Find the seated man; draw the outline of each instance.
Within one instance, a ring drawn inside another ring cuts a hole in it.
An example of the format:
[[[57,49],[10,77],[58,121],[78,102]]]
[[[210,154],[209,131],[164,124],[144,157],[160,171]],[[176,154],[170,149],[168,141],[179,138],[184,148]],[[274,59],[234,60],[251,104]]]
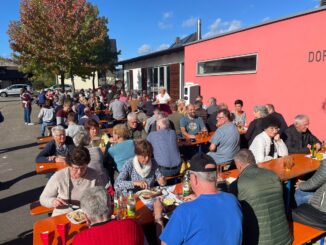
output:
[[[96,120],[95,121],[99,124],[100,124],[100,120],[98,116],[92,112],[90,108],[89,107],[85,107],[84,112],[85,115],[80,118],[78,122],[78,125],[82,125],[85,126],[86,122],[90,119]]]
[[[35,162],[65,162],[65,158],[70,150],[74,147],[74,143],[71,137],[67,136],[66,137],[65,130],[62,126],[56,126],[51,129],[52,134],[54,139],[47,143],[44,149],[40,152],[36,158]]]
[[[295,198],[297,205],[298,206],[304,203],[308,203],[315,207],[316,208],[324,212],[326,212],[326,202],[323,202],[326,186],[326,160],[324,160],[320,162],[320,166],[319,167],[312,177],[305,181],[303,181],[299,180],[296,185]],[[316,193],[318,195],[313,195]]]
[[[169,120],[166,118],[162,118],[157,121],[157,131],[152,132],[148,135],[147,140],[152,144],[153,148],[154,158],[158,164],[161,172],[163,176],[172,176],[177,175],[180,171],[180,166],[181,160],[176,138],[176,134],[174,130],[169,129]]]
[[[285,130],[285,142],[289,153],[301,153],[308,154],[310,153],[310,149],[312,144],[315,144],[317,150],[319,150],[321,146],[321,142],[310,132],[308,128],[309,126],[309,117],[305,115],[297,115],[294,120],[294,123]]]
[[[172,114],[169,115],[168,118],[173,125],[172,129],[173,128],[174,128],[178,137],[181,137],[182,135],[180,125],[180,121],[183,116],[184,115],[179,112],[178,111],[178,107],[176,103],[174,103],[170,106],[172,111]]]
[[[137,118],[137,114],[134,112],[130,112],[127,117],[127,121],[126,125],[128,129],[129,133],[129,138],[132,139],[146,139],[147,134],[146,133],[144,129],[142,124],[138,122]]]
[[[226,109],[220,109],[217,114],[217,125],[218,127],[210,141],[211,144],[209,148],[210,152],[208,154],[215,160],[216,164],[228,163],[232,161],[234,156],[240,149],[240,136],[237,128],[232,121],[230,112]]]
[[[282,184],[276,174],[271,171],[257,166],[253,154],[248,149],[242,149],[235,155],[234,160],[240,174],[239,178],[231,184],[231,190],[238,198],[242,206],[243,218],[243,245],[272,244],[278,244],[287,245],[291,244],[291,236],[285,213],[283,198]]]
[[[180,123],[181,131],[184,137],[189,138],[195,138],[195,135],[199,133],[201,131],[207,131],[207,130],[202,118],[195,115],[195,108],[193,104],[189,104],[187,107],[187,116],[181,118]]]
[[[196,116],[201,117],[205,125],[207,124],[208,114],[206,110],[204,108],[203,110],[203,105],[201,101],[195,101],[194,105],[195,107],[195,112]]]
[[[233,195],[219,191],[216,187],[216,164],[212,158],[202,153],[198,153],[190,161],[190,183],[194,194],[188,198],[193,201],[183,203],[175,209],[163,232],[160,237],[162,244],[195,244],[207,244],[240,245],[242,240],[242,215],[239,203]],[[159,200],[154,203],[154,214],[158,232],[163,225],[162,218],[162,205]]]
[[[287,156],[288,152],[286,145],[280,137],[279,131],[279,127],[280,123],[276,118],[269,117],[265,117],[263,120],[263,125],[264,131],[256,136],[249,148],[252,152],[254,156],[257,163],[266,161],[280,157]]]
[[[122,120],[126,118],[126,114],[128,107],[126,103],[119,100],[119,95],[114,95],[114,100],[110,103],[109,108],[110,112],[112,112],[112,115],[115,120]]]
[[[114,245],[118,244],[135,245],[144,245],[144,237],[142,229],[136,221],[132,219],[118,220],[111,220],[112,209],[111,208],[111,200],[108,196],[106,190],[102,187],[93,187],[85,190],[80,202],[82,210],[86,215],[87,223],[89,224],[90,228],[83,231],[76,235],[73,241],[73,245],[79,245],[83,244],[92,245]]]

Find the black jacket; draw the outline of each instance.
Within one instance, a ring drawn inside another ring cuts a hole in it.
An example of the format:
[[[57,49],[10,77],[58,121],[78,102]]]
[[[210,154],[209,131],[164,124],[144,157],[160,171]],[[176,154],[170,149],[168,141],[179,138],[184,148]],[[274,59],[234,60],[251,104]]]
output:
[[[298,153],[310,154],[310,150],[307,147],[308,144],[312,144],[321,143],[309,130],[309,129],[304,133],[299,133],[293,124],[285,130],[285,143],[288,149],[289,154]]]
[[[263,132],[263,118],[258,118],[256,119],[255,119],[250,123],[247,131],[245,135],[245,137],[248,142],[248,146],[250,146],[255,137],[262,132]]]

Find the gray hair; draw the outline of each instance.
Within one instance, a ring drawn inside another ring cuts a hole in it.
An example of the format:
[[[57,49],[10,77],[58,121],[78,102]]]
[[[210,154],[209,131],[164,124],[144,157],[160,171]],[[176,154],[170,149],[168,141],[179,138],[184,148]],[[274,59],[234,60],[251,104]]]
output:
[[[253,154],[250,150],[246,149],[241,149],[234,157],[234,161],[245,164],[256,164],[256,162],[255,158]]]
[[[255,105],[253,109],[255,113],[256,112],[260,112],[259,113],[262,118],[267,116],[268,115],[268,111],[265,105],[256,105],[256,107]]]
[[[273,104],[266,104],[267,111],[268,110],[273,111],[274,113],[275,109]]]
[[[214,172],[192,172],[195,173],[200,180],[208,182],[216,182],[217,178],[216,173],[216,171],[212,171]]]
[[[56,131],[64,131],[65,133],[65,130],[63,126],[59,125],[54,127],[51,129],[52,136],[53,135],[54,136]]]
[[[298,114],[300,115],[297,115],[294,119],[295,124],[299,124],[303,122],[304,121],[308,120],[309,122],[309,117],[308,116],[303,114]]]
[[[74,135],[73,139],[75,146],[87,146],[89,145],[91,140],[89,134],[84,130],[80,130],[82,131],[77,132],[75,136]]]
[[[157,125],[162,129],[166,129],[170,127],[170,123],[168,118],[161,118],[157,120]]]
[[[110,206],[111,208],[111,201],[104,187],[100,186],[96,186],[85,190],[82,197],[80,201],[81,207],[81,208],[86,214],[89,220],[93,223],[96,221],[101,220],[103,221],[108,219],[111,211]]]
[[[133,119],[136,120],[137,120],[137,114],[134,112],[130,112],[127,116],[127,120],[129,121]]]

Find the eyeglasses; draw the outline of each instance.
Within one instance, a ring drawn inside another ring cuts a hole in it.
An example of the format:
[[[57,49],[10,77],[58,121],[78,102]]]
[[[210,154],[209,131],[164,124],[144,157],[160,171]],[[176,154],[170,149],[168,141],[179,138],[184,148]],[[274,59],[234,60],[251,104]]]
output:
[[[131,124],[137,124],[137,121],[130,121]]]
[[[76,172],[80,170],[81,171],[82,171],[86,170],[87,166],[88,165],[84,166],[80,166],[78,167],[74,166],[70,166],[71,170],[75,171]]]
[[[223,116],[219,116],[221,117],[217,117],[217,119],[224,119],[226,117]]]
[[[53,136],[57,137],[65,137],[67,135],[63,134],[60,134],[56,135]]]

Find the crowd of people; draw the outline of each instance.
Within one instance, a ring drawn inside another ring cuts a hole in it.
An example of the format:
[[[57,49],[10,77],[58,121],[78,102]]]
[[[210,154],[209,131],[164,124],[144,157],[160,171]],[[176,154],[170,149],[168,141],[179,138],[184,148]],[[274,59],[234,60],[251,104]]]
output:
[[[76,206],[82,207],[92,228],[77,235],[74,244],[101,244],[106,239],[110,241],[125,241],[118,244],[144,244],[144,236],[141,227],[134,221],[110,221],[111,208],[109,195],[116,191],[137,191],[167,184],[167,177],[179,176],[183,162],[189,162],[188,174],[193,193],[185,199],[185,203],[177,207],[167,224],[163,221],[162,214],[163,207],[160,198],[155,202],[153,213],[157,227],[157,235],[163,244],[291,244],[292,240],[284,206],[282,185],[276,174],[271,171],[256,167],[258,163],[297,153],[309,154],[311,146],[319,150],[323,145],[321,141],[309,131],[309,116],[300,114],[296,116],[292,125],[288,127],[282,115],[275,111],[273,104],[257,105],[253,108],[255,119],[248,124],[246,113],[243,109],[244,102],[238,98],[234,103],[234,109],[230,110],[225,103],[218,103],[215,97],[209,98],[207,106],[204,105],[202,96],[198,96],[195,103],[186,105],[185,100],[172,101],[166,90],[162,87],[155,99],[144,92],[140,94],[121,92],[111,88],[92,91],[80,91],[74,94],[58,91],[41,92],[38,99],[40,110],[38,117],[40,121],[40,135],[44,136],[49,126],[53,126],[51,132],[53,138],[36,157],[36,162],[65,162],[68,167],[58,171],[51,176],[40,198],[41,205],[54,209],[53,216],[68,212]],[[307,181],[300,180],[296,185],[295,199],[298,206],[302,204],[310,204],[319,211],[326,212],[326,205],[321,200],[326,189],[325,164],[322,160],[319,170]],[[229,194],[217,188],[219,168],[228,164],[239,170],[240,177],[229,186]],[[196,139],[196,135],[209,132],[214,132],[207,147],[201,152],[194,146],[179,147],[178,141]],[[30,116],[29,104],[22,93],[22,100],[27,124],[30,123]],[[101,129],[113,127],[111,135],[104,133]]]

